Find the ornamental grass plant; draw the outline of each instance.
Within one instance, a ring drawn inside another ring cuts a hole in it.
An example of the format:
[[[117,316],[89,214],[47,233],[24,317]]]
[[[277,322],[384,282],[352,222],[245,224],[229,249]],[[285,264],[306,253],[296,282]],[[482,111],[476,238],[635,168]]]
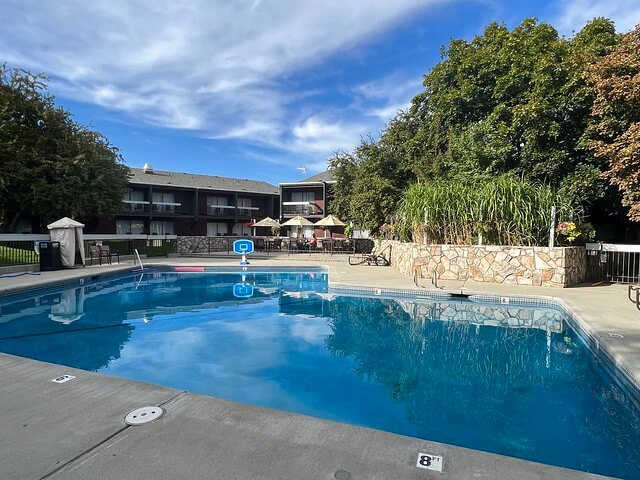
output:
[[[564,201],[548,186],[539,182],[524,180],[509,174],[490,179],[467,182],[459,180],[435,181],[414,184],[406,191],[402,206],[402,214],[412,229],[414,238],[426,235],[430,243],[469,245],[477,243],[480,234],[484,244],[532,246],[548,244],[552,206],[556,206],[557,218],[574,218],[580,216],[568,201]]]

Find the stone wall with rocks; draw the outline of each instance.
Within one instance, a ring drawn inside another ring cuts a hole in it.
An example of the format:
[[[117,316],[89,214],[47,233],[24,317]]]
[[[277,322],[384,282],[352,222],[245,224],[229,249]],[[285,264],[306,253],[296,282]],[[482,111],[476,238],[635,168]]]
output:
[[[470,280],[478,282],[485,282],[554,287],[568,287],[585,281],[587,261],[585,247],[519,247],[495,246],[425,245],[388,240],[379,240],[376,246],[376,252],[391,246],[390,260],[393,267],[408,276],[413,276],[416,271],[422,278],[431,278],[434,269],[439,280]]]
[[[179,236],[177,239],[177,243],[176,252],[181,255],[201,253],[210,253],[210,242],[209,237],[199,236]]]
[[[250,239],[254,241],[256,250],[261,252],[265,247],[265,237],[233,236],[214,236],[210,237],[202,236],[178,236],[176,251],[179,255],[208,254],[224,252],[228,252],[232,250],[233,241],[240,239]],[[359,239],[351,239],[351,244],[350,251],[355,249],[355,253],[370,253],[374,247],[374,242],[370,239]]]

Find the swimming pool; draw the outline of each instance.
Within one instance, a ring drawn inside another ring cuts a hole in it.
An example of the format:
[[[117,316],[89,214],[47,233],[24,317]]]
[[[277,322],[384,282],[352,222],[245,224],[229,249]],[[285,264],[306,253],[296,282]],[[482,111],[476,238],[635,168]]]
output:
[[[301,272],[186,272],[158,271],[145,274],[127,274],[7,296],[0,299],[0,352],[22,356],[224,398],[576,469],[626,478],[640,478],[640,413],[634,400],[593,356],[560,309],[480,303],[460,299],[369,296],[356,291],[329,289],[327,272],[318,270]]]

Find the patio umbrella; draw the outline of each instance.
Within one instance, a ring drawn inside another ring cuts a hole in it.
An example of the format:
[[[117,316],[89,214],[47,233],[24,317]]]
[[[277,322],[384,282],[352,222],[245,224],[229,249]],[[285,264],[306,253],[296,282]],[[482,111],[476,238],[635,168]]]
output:
[[[306,219],[301,216],[296,216],[283,223],[282,222],[282,226],[294,226],[298,228],[299,229],[304,226],[313,226],[314,224],[310,221]]]
[[[345,226],[345,223],[343,222],[337,217],[333,215],[329,215],[315,223],[316,226],[322,226],[326,227],[335,226]]]
[[[335,226],[345,226],[345,223],[343,222],[337,217],[333,215],[329,215],[315,223],[316,226],[320,226],[324,229]],[[326,238],[326,234],[325,232],[325,236]]]
[[[280,224],[278,220],[272,219],[271,217],[267,217],[257,222],[252,225],[254,228],[254,236],[256,233],[255,227],[267,227],[272,229],[272,233],[274,228],[275,228],[279,231],[281,225]]]
[[[254,227],[271,227],[280,226],[280,222],[276,220],[269,217],[267,217],[253,224]]]

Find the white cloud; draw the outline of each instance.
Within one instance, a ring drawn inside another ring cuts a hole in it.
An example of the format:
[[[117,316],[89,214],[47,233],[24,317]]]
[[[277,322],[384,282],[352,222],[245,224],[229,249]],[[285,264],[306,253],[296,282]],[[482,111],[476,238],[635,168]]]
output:
[[[566,35],[570,35],[574,32],[578,31],[589,21],[596,17],[606,17],[615,21],[617,30],[621,32],[626,32],[633,28],[635,25],[640,24],[640,2],[637,0],[573,0],[564,2],[564,6],[559,16],[557,25],[560,31]]]
[[[359,140],[359,133],[363,131],[366,127],[362,125],[354,124],[345,124],[338,120],[331,120],[322,118],[319,116],[312,116],[293,127],[293,147],[298,146],[303,146],[308,149],[322,152],[351,149]]]
[[[349,49],[389,29],[420,9],[449,0],[333,0],[263,1],[153,0],[94,2],[71,0],[53,2],[6,0],[0,4],[3,27],[0,31],[0,58],[14,65],[48,73],[52,78],[52,88],[57,95],[127,113],[132,120],[172,128],[193,130],[199,135],[214,138],[235,138],[309,154],[326,153],[353,145],[372,123],[336,121],[336,112],[328,114],[319,106],[305,113],[295,112],[295,105],[306,93],[287,85],[288,78],[337,52]],[[359,95],[384,103],[368,114],[378,120],[399,103],[397,98],[382,99],[375,84],[363,85]]]
[[[387,120],[395,116],[399,111],[408,109],[411,103],[411,99],[422,90],[422,84],[419,74],[408,80],[397,75],[390,75],[390,76],[374,81],[358,85],[354,88],[354,92],[360,98],[356,100],[365,115],[376,117],[382,120]]]

